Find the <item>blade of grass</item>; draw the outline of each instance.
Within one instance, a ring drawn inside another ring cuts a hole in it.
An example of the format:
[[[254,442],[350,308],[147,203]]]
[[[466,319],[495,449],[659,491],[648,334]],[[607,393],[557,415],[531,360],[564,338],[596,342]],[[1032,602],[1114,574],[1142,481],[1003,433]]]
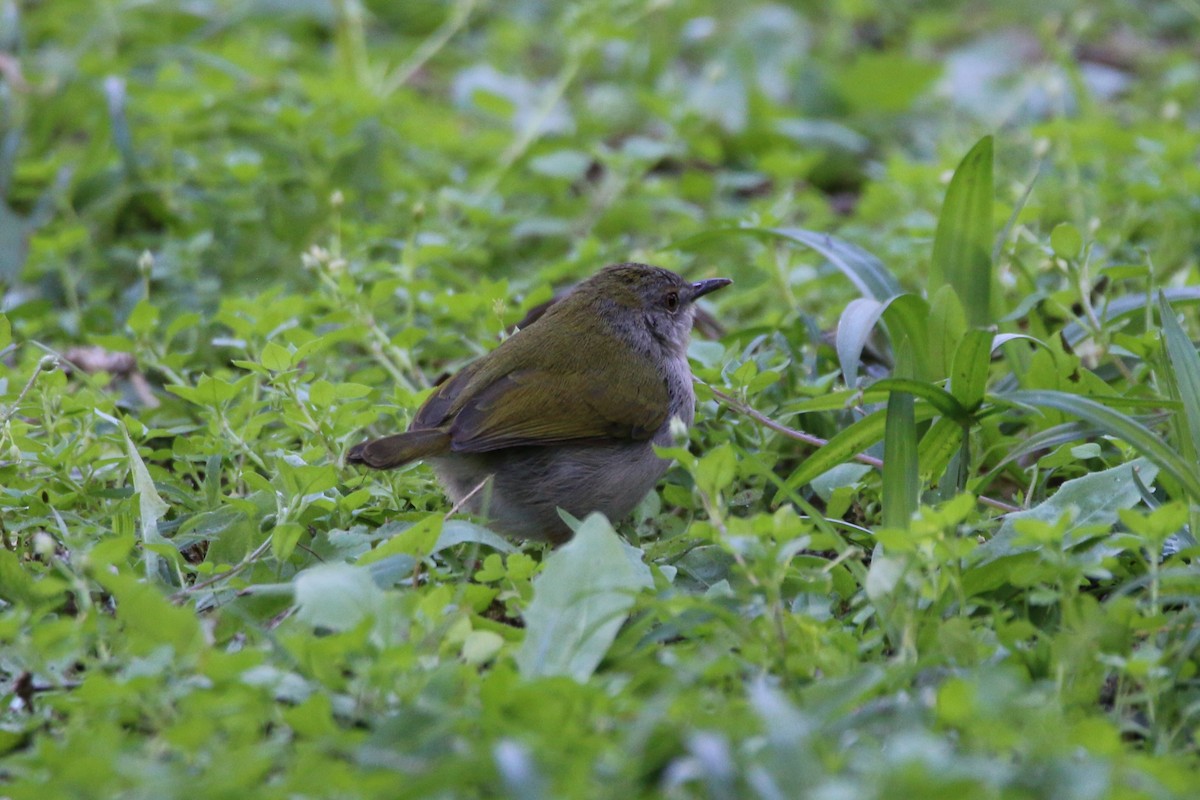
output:
[[[847,304],[838,320],[835,333],[835,346],[845,385],[849,388],[855,388],[858,383],[858,371],[862,352],[878,320],[886,308],[885,303],[869,298],[856,298]]]
[[[871,390],[885,390],[891,393],[901,392],[918,397],[926,401],[944,415],[960,424],[967,422],[970,417],[969,411],[950,393],[935,385],[907,378],[887,378],[872,384]]]
[[[943,417],[934,421],[922,437],[918,447],[918,462],[921,467],[922,475],[928,478],[934,478],[943,473],[954,454],[960,447],[960,443],[964,435],[964,426],[949,417]]]
[[[884,465],[882,471],[882,522],[886,527],[906,529],[918,504],[920,486],[917,455],[917,437],[913,395],[903,391],[893,391],[888,399],[884,437]],[[906,338],[897,349],[897,361],[896,372],[902,380],[912,375],[912,346]]]
[[[949,391],[964,408],[973,410],[979,406],[983,399],[990,367],[993,336],[990,332],[982,330],[970,330],[958,345],[954,358]]]
[[[886,408],[868,415],[836,434],[822,447],[808,457],[800,467],[789,476],[786,486],[788,491],[804,485],[833,467],[852,459],[883,439],[886,425]],[[937,416],[937,410],[925,403],[914,407],[914,422],[922,422]]]
[[[882,315],[887,326],[890,341],[895,342],[906,339],[911,343],[912,357],[912,378],[922,381],[931,381],[935,378],[930,356],[929,335],[930,306],[924,298],[912,293],[906,293],[893,298],[888,304]]]
[[[765,229],[772,234],[805,246],[821,254],[856,286],[862,294],[882,301],[900,294],[904,291],[899,282],[878,258],[863,249],[831,235],[795,228]]]
[[[1084,420],[1123,440],[1172,476],[1194,502],[1200,502],[1200,476],[1194,466],[1163,442],[1160,436],[1135,420],[1091,399],[1067,393],[1047,390],[1020,390],[995,397],[996,401],[1026,406],[1052,408]]]
[[[748,235],[766,239],[781,239],[816,251],[853,283],[862,295],[882,302],[902,293],[903,289],[899,282],[878,258],[861,248],[831,235],[797,228],[773,228],[739,227],[713,229],[671,243],[668,247],[688,250],[716,238],[733,235]]]
[[[944,286],[930,296],[930,311],[926,325],[929,337],[930,379],[937,380],[948,377],[953,367],[955,351],[967,328],[966,318],[962,305],[952,287]]]
[[[967,154],[957,168],[948,188],[936,231],[931,263],[930,290],[936,290],[947,283],[953,287],[962,302],[969,325],[986,328],[991,322],[991,303],[993,226],[992,222],[993,194],[993,138],[985,135]]]
[[[914,379],[931,380],[933,371],[929,354],[928,322],[930,311],[928,303],[921,297],[906,292],[881,302],[870,298],[858,298],[848,304],[839,319],[835,340],[839,360],[847,387],[856,387],[862,352],[880,316],[884,319],[889,339],[894,342],[904,339],[910,342],[913,355]]]
[[[1160,295],[1159,306],[1164,339],[1169,362],[1174,371],[1174,377],[1178,392],[1178,398],[1182,404],[1184,413],[1180,418],[1180,428],[1184,429],[1184,435],[1180,437],[1180,446],[1186,458],[1195,463],[1200,452],[1200,356],[1192,342],[1178,321],[1168,301]]]

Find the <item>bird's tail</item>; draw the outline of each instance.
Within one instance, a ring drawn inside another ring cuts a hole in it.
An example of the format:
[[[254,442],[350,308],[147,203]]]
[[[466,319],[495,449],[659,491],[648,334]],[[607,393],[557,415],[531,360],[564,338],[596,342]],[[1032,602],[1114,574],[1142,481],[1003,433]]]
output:
[[[448,432],[435,429],[420,429],[392,435],[358,444],[351,448],[346,455],[346,462],[350,464],[360,464],[376,469],[389,469],[401,466],[412,461],[449,452],[450,446],[450,436]]]

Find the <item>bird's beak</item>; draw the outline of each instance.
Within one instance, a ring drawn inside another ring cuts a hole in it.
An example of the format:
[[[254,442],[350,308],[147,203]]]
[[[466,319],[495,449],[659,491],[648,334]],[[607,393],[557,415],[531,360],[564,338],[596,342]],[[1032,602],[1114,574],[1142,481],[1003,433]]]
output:
[[[702,296],[722,288],[731,284],[732,280],[725,278],[715,278],[695,282],[691,284],[691,295],[690,300],[694,301]]]

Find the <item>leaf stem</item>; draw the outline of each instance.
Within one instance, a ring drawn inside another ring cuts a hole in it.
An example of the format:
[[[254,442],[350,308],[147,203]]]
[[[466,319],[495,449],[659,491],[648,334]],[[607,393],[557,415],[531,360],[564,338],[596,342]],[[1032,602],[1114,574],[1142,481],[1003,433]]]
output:
[[[474,8],[476,0],[457,0],[448,18],[428,37],[420,45],[405,62],[400,65],[388,76],[384,78],[379,88],[379,95],[383,97],[389,96],[402,87],[460,31],[466,25]]]
[[[24,399],[36,383],[38,376],[43,372],[55,370],[59,365],[59,358],[54,355],[46,355],[41,358],[36,368],[12,404],[0,417],[0,425],[6,424],[16,413]]]

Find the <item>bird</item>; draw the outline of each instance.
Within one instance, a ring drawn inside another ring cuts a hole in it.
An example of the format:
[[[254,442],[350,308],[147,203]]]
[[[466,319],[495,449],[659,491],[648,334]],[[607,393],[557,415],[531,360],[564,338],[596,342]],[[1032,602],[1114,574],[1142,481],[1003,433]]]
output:
[[[654,447],[672,445],[672,419],[690,427],[694,420],[695,398],[687,350],[696,300],[733,282],[725,277],[690,282],[668,269],[634,262],[609,265],[581,283],[532,322],[437,386],[413,417],[407,431],[361,442],[346,451],[345,462],[383,470],[422,460],[429,464],[454,505],[485,520],[489,527],[514,538],[563,543],[573,535],[559,508],[579,520],[597,510],[614,522],[623,518],[651,491],[671,462],[655,454]]]

